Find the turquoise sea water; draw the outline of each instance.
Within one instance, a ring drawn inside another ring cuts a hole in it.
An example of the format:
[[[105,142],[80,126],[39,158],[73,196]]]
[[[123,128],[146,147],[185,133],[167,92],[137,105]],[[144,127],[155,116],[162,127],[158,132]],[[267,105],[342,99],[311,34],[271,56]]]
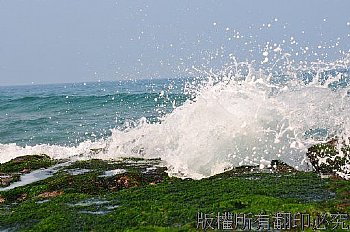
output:
[[[130,126],[143,116],[150,122],[157,122],[161,116],[173,110],[173,106],[181,104],[189,97],[183,94],[184,80],[171,80],[147,80],[106,82],[84,83],[39,85],[0,87],[0,144],[15,143],[20,146],[42,144],[53,144],[71,146],[88,139],[94,140],[111,135],[110,129],[116,128],[123,129]]]

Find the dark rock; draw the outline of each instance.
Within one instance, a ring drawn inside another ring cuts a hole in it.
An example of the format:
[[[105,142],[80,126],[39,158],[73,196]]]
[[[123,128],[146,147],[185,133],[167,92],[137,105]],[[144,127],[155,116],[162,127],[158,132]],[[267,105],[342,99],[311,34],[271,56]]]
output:
[[[132,179],[127,176],[123,176],[121,177],[117,180],[118,187],[119,186],[121,186],[123,188],[127,188],[137,186],[141,185],[140,184],[137,180]]]
[[[101,152],[105,152],[105,148],[91,148],[90,150],[90,154],[97,154]]]
[[[231,170],[227,170],[224,172],[208,178],[215,178],[219,177],[222,178],[234,176],[239,176],[243,175],[267,173],[279,173],[283,174],[288,173],[295,173],[299,172],[299,171],[280,160],[272,160],[269,167],[265,167],[261,169],[258,165],[244,165],[232,168]]]
[[[344,155],[343,157],[339,156],[339,152],[336,147],[337,143],[333,138],[332,140],[326,143],[322,143],[320,144],[314,145],[308,149],[307,154],[306,154],[315,172],[322,174],[334,175],[338,172],[343,172],[342,168],[349,162],[350,154],[350,146],[344,146],[340,149]]]
[[[28,195],[27,193],[22,193],[17,199],[17,201],[23,201],[27,199]]]
[[[271,163],[271,168],[273,172],[280,173],[293,173],[298,172],[298,170],[279,160],[272,160]]]
[[[1,187],[5,187],[10,185],[10,184],[13,180],[13,179],[12,175],[0,175],[0,183]]]

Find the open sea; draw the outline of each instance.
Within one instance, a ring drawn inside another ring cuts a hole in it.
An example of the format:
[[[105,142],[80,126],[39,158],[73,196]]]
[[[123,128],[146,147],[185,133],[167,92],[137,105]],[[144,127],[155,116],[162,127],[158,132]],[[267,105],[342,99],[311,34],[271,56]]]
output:
[[[157,79],[153,80],[141,80],[110,82],[78,83],[0,87],[0,144],[16,143],[21,146],[43,144],[74,146],[86,140],[94,141],[101,138],[105,138],[111,135],[111,129],[118,128],[123,129],[143,118],[152,123],[158,122],[160,117],[172,111],[174,107],[182,104],[189,97],[184,94],[183,88],[185,81],[180,79],[176,80]],[[159,96],[164,91],[168,92],[166,96]]]

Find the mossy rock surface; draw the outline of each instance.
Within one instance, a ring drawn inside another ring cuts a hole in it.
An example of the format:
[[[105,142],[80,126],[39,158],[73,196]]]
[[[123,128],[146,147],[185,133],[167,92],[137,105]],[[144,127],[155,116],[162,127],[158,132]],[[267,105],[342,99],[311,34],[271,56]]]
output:
[[[168,176],[160,160],[132,159],[124,159],[117,161],[91,160],[70,163],[48,178],[31,184],[6,191],[0,192],[0,230],[19,231],[196,231],[198,212],[213,214],[228,212],[235,213],[251,213],[256,214],[263,213],[271,215],[278,212],[307,213],[314,216],[320,213],[334,213],[339,212],[350,213],[349,205],[350,199],[350,182],[340,179],[322,179],[315,173],[298,172],[280,161],[276,161],[270,169],[260,172],[252,167],[243,167],[200,180],[182,179]]]
[[[20,180],[20,176],[23,174],[28,173],[35,170],[43,168],[47,168],[57,163],[58,161],[52,159],[46,155],[42,154],[43,155],[32,155],[20,156],[0,165],[0,187],[4,187],[8,186],[12,183]]]
[[[50,167],[51,166],[56,163],[57,163],[57,161],[52,159],[48,156],[44,154],[40,154],[42,155],[32,155],[20,156],[0,165],[0,173],[17,173],[15,172],[27,173],[33,170]]]

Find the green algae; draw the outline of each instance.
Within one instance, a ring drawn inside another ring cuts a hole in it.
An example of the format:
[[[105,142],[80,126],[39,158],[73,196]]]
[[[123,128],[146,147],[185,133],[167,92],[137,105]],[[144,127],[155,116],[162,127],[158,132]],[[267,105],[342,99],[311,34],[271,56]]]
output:
[[[42,154],[43,155],[31,155],[21,156],[13,159],[8,162],[1,164],[0,165],[0,173],[7,173],[26,172],[30,172],[28,171],[36,170],[42,168],[46,168],[51,166],[58,162],[57,161],[52,159],[46,155]]]
[[[57,161],[52,159],[46,155],[42,154],[43,155],[33,155],[21,156],[11,160],[8,162],[1,164],[0,165],[0,186],[3,187],[9,186],[11,183],[19,181],[20,179],[21,174],[28,173],[35,170],[43,168],[47,168],[57,163]]]
[[[225,212],[258,214],[263,213],[271,215],[277,212],[306,213],[313,215],[321,213],[334,213],[339,212],[350,213],[350,185],[349,181],[333,178],[329,179],[322,179],[315,173],[299,172],[286,168],[264,172],[251,171],[254,167],[239,168],[201,180],[183,179],[168,176],[160,160],[130,159],[124,159],[117,161],[90,160],[74,162],[47,179],[0,193],[4,201],[0,206],[0,229],[7,229],[17,231],[197,231],[196,224],[198,212],[217,214]],[[127,172],[111,176],[101,177],[104,172],[113,169],[123,169]],[[69,169],[89,169],[90,172],[74,175],[69,174]],[[52,195],[43,193],[61,193]]]

